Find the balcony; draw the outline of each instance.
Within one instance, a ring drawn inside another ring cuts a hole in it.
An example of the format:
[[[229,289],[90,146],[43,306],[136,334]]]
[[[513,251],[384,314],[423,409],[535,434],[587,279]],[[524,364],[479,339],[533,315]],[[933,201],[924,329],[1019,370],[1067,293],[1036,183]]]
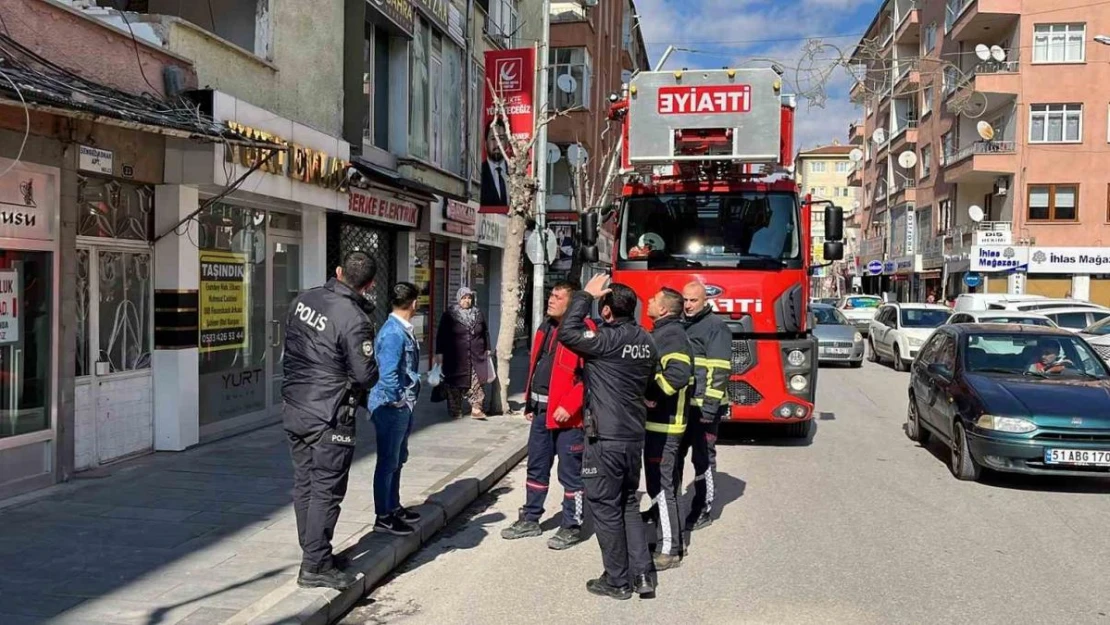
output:
[[[1017,50],[1009,50],[1007,54],[1006,60],[1000,62],[992,60],[980,62],[973,66],[970,71],[965,70],[967,76],[958,87],[956,91],[968,89],[992,97],[991,106],[1000,104],[993,99],[998,98],[1016,97],[1021,88],[1020,65]]]
[[[902,125],[892,133],[890,141],[890,148],[892,152],[899,152],[899,150],[908,144],[917,144],[918,140],[918,129],[919,121],[915,118],[905,120],[900,120]]]
[[[895,173],[895,179],[894,183],[890,185],[890,198],[889,202],[891,206],[899,206],[903,204],[915,204],[916,198],[916,182],[900,173]]]
[[[977,43],[994,38],[1016,25],[1021,14],[1022,0],[947,0],[946,32],[954,41]]]
[[[915,58],[895,61],[896,66],[899,70],[893,82],[893,94],[896,96],[911,92],[916,93],[920,83],[919,59]]]
[[[855,145],[859,145],[866,141],[865,132],[863,123],[858,121],[850,124],[848,133],[849,143]]]
[[[584,22],[590,20],[585,7],[580,1],[554,1],[550,3],[549,15],[551,23]]]
[[[959,149],[945,152],[945,169],[944,178],[946,183],[991,183],[997,176],[1014,174],[1019,166],[1015,142],[1011,141],[978,141]]]
[[[849,187],[862,187],[862,168],[858,163],[849,173],[847,177],[847,183]]]
[[[894,42],[898,44],[905,44],[918,43],[920,40],[920,12],[916,1],[911,0],[902,10],[901,18],[899,23],[895,30]]]

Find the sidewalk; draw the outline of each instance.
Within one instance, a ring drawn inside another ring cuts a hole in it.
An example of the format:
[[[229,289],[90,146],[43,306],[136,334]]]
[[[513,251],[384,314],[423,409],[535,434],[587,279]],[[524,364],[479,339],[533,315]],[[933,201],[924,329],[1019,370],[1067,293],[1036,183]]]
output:
[[[427,389],[417,408],[408,461],[403,472],[402,500],[423,515],[418,534],[404,538],[372,534],[373,512],[372,477],[375,461],[372,424],[360,421],[358,449],[333,544],[353,559],[352,568],[363,573],[355,587],[343,593],[322,589],[302,590],[294,584],[301,559],[291,501],[292,467],[280,424],[180,453],[159,453],[115,466],[108,477],[79,479],[53,488],[28,501],[0,509],[0,624],[15,625],[42,623],[93,625],[323,624],[343,613],[365,592],[506,473],[525,453],[528,425],[521,417],[492,417],[486,422],[447,419],[445,404],[430,404]],[[513,360],[514,405],[520,405],[527,360],[519,356]]]

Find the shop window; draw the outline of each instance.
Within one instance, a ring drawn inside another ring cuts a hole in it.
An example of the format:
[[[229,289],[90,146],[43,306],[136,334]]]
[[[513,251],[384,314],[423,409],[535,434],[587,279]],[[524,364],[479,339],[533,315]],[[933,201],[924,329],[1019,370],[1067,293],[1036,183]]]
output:
[[[550,53],[550,61],[552,76],[549,82],[549,96],[555,110],[562,111],[579,108],[588,110],[590,102],[592,67],[588,49],[584,48],[553,48]]]
[[[75,376],[92,375],[97,363],[106,363],[107,373],[116,373],[150,368],[152,328],[152,254],[146,250],[117,250],[93,248],[77,249],[77,316],[75,361]]]
[[[0,315],[4,316],[0,329],[0,439],[47,430],[52,426],[49,414],[52,372],[51,351],[54,276],[51,255],[47,252],[18,251],[0,250],[0,280],[11,280],[12,292],[0,294]]]
[[[1078,185],[1049,184],[1051,185],[1029,185],[1027,201],[1028,211],[1028,220],[1033,221],[1075,221],[1077,217],[1078,195]]]

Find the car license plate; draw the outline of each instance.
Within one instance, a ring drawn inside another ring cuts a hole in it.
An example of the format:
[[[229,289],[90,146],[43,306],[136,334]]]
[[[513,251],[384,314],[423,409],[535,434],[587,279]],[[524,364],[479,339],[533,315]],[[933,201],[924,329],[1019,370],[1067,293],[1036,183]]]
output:
[[[845,356],[850,355],[851,351],[849,348],[838,348],[830,347],[823,350],[828,355],[841,355]]]
[[[1110,466],[1110,451],[1104,450],[1089,450],[1061,449],[1047,448],[1045,451],[1045,463],[1050,464],[1096,466]]]

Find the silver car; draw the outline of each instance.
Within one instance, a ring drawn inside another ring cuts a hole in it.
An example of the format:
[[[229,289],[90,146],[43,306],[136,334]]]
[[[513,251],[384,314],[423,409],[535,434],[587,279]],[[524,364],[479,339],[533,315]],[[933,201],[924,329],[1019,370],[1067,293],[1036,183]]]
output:
[[[813,332],[818,342],[818,364],[847,363],[856,368],[861,367],[864,356],[864,343],[863,336],[841,311],[833,306],[824,304],[813,304],[810,309],[816,321]]]

